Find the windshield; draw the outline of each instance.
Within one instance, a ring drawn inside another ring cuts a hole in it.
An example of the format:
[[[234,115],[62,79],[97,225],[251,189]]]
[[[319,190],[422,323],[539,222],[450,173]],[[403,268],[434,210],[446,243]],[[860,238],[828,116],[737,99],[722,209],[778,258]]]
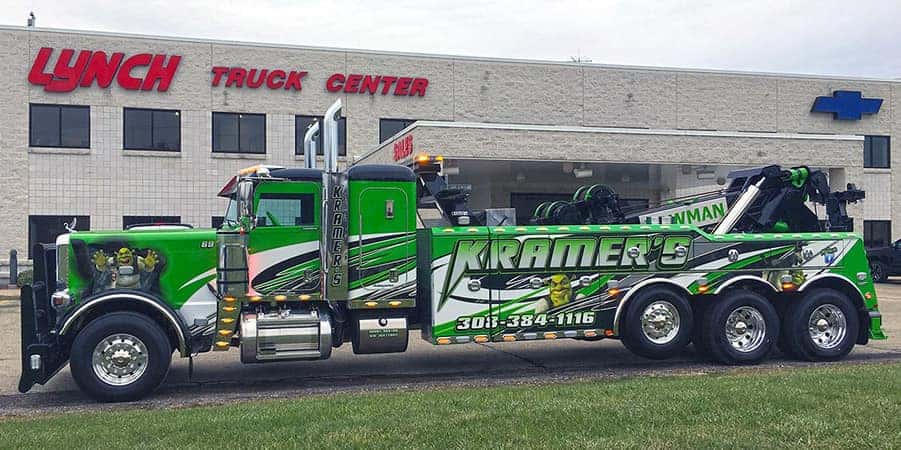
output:
[[[229,200],[229,201],[224,217],[223,224],[233,225],[237,225],[237,205],[234,195]]]

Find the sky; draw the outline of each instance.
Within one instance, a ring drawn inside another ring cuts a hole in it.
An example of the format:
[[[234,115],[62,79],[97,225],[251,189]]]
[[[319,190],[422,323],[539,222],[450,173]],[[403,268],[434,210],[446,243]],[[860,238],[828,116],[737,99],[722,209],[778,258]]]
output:
[[[296,1],[161,0],[0,0],[0,24],[24,26],[29,11],[35,11],[38,27],[42,27],[259,42],[440,54],[564,61],[575,57],[601,64],[675,67],[852,76],[901,79],[901,0],[742,0],[694,1],[604,0],[587,1],[485,0]]]

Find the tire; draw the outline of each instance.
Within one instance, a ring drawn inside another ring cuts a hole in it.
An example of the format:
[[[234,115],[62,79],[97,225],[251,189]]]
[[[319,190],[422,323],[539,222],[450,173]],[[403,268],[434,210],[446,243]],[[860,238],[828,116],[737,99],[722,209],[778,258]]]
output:
[[[652,359],[665,359],[673,356],[690,342],[693,326],[693,315],[691,306],[684,296],[664,287],[650,287],[641,290],[635,297],[630,299],[625,308],[625,313],[621,321],[621,337],[624,345],[635,354]]]
[[[859,329],[858,312],[849,298],[836,290],[821,288],[809,292],[787,308],[782,325],[782,344],[787,353],[794,358],[811,361],[833,361],[841,359],[851,351],[856,343]]]
[[[888,277],[888,269],[885,263],[877,260],[870,263],[870,268],[873,281],[879,283],[883,283],[887,281]]]
[[[741,289],[728,292],[709,307],[700,326],[704,345],[716,361],[732,365],[746,365],[757,364],[770,354],[779,337],[780,320],[776,309],[765,297],[752,291]]]
[[[72,346],[70,361],[71,372],[76,383],[82,391],[95,400],[105,402],[116,402],[137,400],[153,392],[164,381],[170,366],[173,346],[160,326],[145,315],[131,312],[115,312],[100,317],[87,324],[77,335]],[[94,364],[95,352],[100,352],[97,359],[106,363]],[[116,352],[117,358],[109,353]],[[106,347],[105,353],[101,345]]]

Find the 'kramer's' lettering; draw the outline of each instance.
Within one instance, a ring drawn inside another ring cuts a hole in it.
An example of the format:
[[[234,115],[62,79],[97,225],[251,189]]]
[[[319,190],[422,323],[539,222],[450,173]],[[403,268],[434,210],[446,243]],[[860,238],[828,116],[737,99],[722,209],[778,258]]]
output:
[[[489,271],[512,272],[530,272],[563,269],[595,269],[615,271],[656,270],[680,269],[687,261],[692,240],[690,236],[680,235],[639,235],[635,236],[574,237],[551,238],[547,237],[533,237],[522,240],[508,239],[489,240],[485,239],[465,239],[457,242],[452,258],[446,289],[451,288],[467,274],[485,273]],[[676,251],[681,247],[687,251]]]

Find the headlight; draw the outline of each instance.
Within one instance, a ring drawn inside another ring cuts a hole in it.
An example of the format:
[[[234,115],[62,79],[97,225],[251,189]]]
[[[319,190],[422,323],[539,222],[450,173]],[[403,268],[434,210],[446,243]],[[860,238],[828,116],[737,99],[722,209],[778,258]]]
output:
[[[55,292],[51,297],[51,303],[54,308],[58,309],[62,309],[68,307],[71,301],[71,299],[68,293],[68,290],[64,290]]]

